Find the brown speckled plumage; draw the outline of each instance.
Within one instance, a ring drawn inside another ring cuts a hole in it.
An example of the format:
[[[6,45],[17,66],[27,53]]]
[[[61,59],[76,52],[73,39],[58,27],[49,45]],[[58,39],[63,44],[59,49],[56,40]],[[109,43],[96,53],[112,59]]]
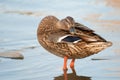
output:
[[[66,18],[62,20],[60,20],[53,16],[48,16],[44,18],[43,18],[40,24],[39,25],[37,32],[37,34],[38,40],[41,45],[42,46],[47,50],[52,53],[60,57],[68,56],[66,57],[73,59],[74,59],[78,58],[76,59],[82,58],[95,54],[108,47],[112,45],[112,43],[107,41],[98,35],[99,34],[94,33],[94,31],[83,25],[79,23],[75,22],[73,22],[73,20],[71,25],[74,26],[74,27],[76,31],[74,34],[70,33],[71,32],[67,29],[72,26],[69,25],[71,23],[68,21],[69,23],[66,23],[70,26],[66,26],[65,23],[66,25],[65,21],[68,19],[69,20],[71,19]],[[66,42],[64,41],[58,42],[58,39],[63,36],[64,36],[67,35],[76,36],[81,38],[81,41],[75,42],[77,43],[70,42]],[[59,25],[61,25],[64,27],[59,27]]]

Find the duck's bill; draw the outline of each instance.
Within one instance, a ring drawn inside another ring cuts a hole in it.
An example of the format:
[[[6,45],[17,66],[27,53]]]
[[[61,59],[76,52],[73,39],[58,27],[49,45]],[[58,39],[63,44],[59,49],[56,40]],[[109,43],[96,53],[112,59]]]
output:
[[[74,34],[75,33],[76,33],[75,27],[71,27],[70,29],[70,33]]]

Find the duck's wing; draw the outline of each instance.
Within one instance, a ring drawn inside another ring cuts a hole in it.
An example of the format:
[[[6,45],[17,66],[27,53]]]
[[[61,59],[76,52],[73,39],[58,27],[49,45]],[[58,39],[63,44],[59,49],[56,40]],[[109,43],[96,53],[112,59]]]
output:
[[[107,41],[99,35],[95,33],[95,31],[79,23],[75,23],[76,35],[80,37],[82,39],[87,42],[100,41]]]
[[[50,32],[50,33],[48,37],[49,40],[55,43],[64,43],[62,42],[67,43],[69,42],[70,43],[76,43],[78,41],[82,40],[79,36],[73,35],[72,36],[69,32],[65,31],[57,31],[53,32]]]
[[[60,38],[64,36],[64,37],[69,34],[68,33],[67,31],[60,30],[56,30],[58,31],[51,31],[47,33],[48,37],[47,35],[49,41],[56,43],[60,41],[58,40],[62,39]]]
[[[76,34],[72,34],[68,31],[60,30],[55,31],[51,31],[48,35],[48,39],[53,42],[55,43],[59,43],[63,42],[67,43],[65,42],[75,43],[79,41],[92,42],[103,41],[107,41],[99,35],[93,32],[95,31],[79,23],[75,23],[78,25],[75,26],[76,32]]]
[[[64,37],[63,35],[63,39],[61,36],[61,40],[60,38],[58,42],[60,41],[61,42],[70,42],[75,43],[82,40],[80,37],[71,35],[67,35]]]
[[[75,28],[79,30],[90,32],[94,32],[95,31],[82,24],[76,22],[75,24]]]

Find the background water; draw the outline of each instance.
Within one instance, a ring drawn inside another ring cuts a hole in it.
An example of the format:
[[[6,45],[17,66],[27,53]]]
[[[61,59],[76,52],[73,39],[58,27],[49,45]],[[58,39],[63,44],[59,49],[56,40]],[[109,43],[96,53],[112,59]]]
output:
[[[0,53],[5,52],[13,51],[17,51],[21,53],[24,57],[24,59],[23,60],[19,60],[4,58],[0,58],[0,80],[63,80],[64,78],[62,68],[63,63],[63,59],[53,55],[43,49],[39,44],[36,37],[36,32],[38,25],[42,18],[48,15],[53,15],[60,19],[64,18],[67,16],[72,16],[76,21],[81,23],[96,31],[96,32],[109,41],[113,41],[113,46],[101,52],[100,53],[81,60],[76,60],[75,66],[76,74],[78,75],[74,75],[70,69],[69,69],[67,73],[68,77],[69,80],[102,80],[120,80],[120,26],[120,0],[58,0],[25,0],[0,0]]]

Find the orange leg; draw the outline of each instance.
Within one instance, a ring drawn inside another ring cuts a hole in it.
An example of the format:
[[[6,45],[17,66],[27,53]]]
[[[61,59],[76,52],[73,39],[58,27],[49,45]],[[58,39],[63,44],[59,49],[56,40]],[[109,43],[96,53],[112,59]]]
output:
[[[64,80],[68,80],[67,71],[68,70],[64,70]]]
[[[73,70],[74,66],[75,59],[73,58],[70,64],[70,66]]]
[[[66,56],[65,55],[64,60],[63,70],[67,70],[67,63],[68,57]]]

